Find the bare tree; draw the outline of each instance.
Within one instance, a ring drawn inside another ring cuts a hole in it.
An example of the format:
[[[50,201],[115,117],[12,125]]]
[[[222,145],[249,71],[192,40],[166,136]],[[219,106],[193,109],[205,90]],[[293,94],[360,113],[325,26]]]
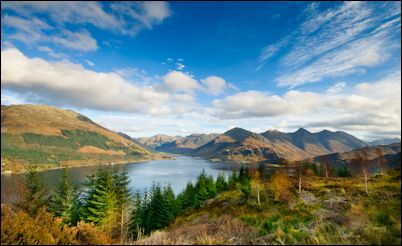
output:
[[[364,178],[364,182],[365,190],[366,194],[368,194],[368,182],[369,168],[368,153],[366,149],[364,149],[360,151],[361,153],[356,154],[356,157],[352,159],[352,167],[357,175],[363,174]]]
[[[377,160],[377,168],[380,172],[381,174],[386,170],[387,166],[386,164],[387,164],[385,159],[381,148],[379,146],[376,150]]]
[[[296,171],[296,176],[297,174],[299,178],[299,182],[298,187],[299,193],[301,193],[302,183],[302,162],[300,161],[296,161],[294,162]]]
[[[329,176],[330,160],[329,155],[326,155],[321,157],[319,163],[320,161],[320,164],[324,171],[325,175],[326,178],[330,177]]]

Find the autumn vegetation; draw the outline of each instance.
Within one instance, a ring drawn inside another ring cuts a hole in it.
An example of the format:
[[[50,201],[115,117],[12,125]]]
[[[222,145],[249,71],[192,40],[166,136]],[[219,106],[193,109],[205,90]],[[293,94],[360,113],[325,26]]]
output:
[[[92,175],[88,177],[82,188],[78,189],[69,183],[66,169],[61,177],[58,185],[53,193],[49,193],[40,177],[40,173],[28,172],[18,200],[12,204],[2,204],[1,215],[1,244],[8,244],[198,244],[397,244],[401,244],[400,169],[386,171],[383,163],[377,163],[378,172],[370,172],[364,155],[359,155],[351,167],[334,168],[326,164],[304,162],[290,163],[281,168],[271,169],[262,165],[256,169],[243,168],[227,177],[220,175],[215,179],[202,171],[194,182],[189,182],[181,193],[175,194],[170,186],[155,183],[148,191],[133,193],[130,188],[128,174],[124,169],[100,169]]]

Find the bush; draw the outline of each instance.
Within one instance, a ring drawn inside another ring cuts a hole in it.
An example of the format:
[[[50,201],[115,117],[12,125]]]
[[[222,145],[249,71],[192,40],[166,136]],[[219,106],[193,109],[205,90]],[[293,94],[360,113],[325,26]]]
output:
[[[274,174],[273,178],[271,182],[271,186],[274,191],[275,195],[275,200],[283,201],[288,203],[293,199],[293,195],[291,191],[290,190],[292,187],[292,183],[287,174],[285,173],[279,172],[275,174]]]

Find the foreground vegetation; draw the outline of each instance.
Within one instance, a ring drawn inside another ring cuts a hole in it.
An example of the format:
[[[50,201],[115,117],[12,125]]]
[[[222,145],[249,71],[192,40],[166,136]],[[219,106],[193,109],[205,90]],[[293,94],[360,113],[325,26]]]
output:
[[[2,204],[1,217],[1,244],[8,244],[250,244],[401,244],[401,238],[401,182],[400,169],[380,173],[368,177],[366,193],[364,178],[360,176],[350,177],[351,173],[346,167],[329,173],[318,165],[306,164],[301,166],[300,172],[290,172],[286,169],[281,169],[274,172],[263,167],[256,170],[242,169],[228,177],[219,175],[216,180],[202,172],[194,183],[189,182],[182,193],[175,195],[169,185],[163,187],[155,183],[149,191],[132,195],[129,186],[129,180],[126,171],[117,169],[101,170],[88,178],[83,190],[79,192],[68,182],[66,172],[62,177],[55,193],[48,197],[39,173],[28,172],[20,199],[13,205]],[[348,177],[336,177],[340,175]]]

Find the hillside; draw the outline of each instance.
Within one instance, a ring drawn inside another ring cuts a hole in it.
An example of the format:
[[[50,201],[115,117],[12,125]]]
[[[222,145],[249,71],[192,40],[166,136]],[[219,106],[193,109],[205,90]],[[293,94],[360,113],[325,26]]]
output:
[[[134,139],[145,146],[149,147],[154,149],[166,143],[174,141],[183,138],[179,136],[170,136],[163,134],[158,134],[151,137],[141,137]]]
[[[248,131],[241,128],[234,128],[218,136],[208,143],[196,149],[192,153],[192,155],[212,159],[216,159],[228,161],[243,162],[255,162],[267,160],[273,163],[278,163],[282,159],[271,142],[259,134]]]
[[[221,193],[216,198],[205,201],[200,208],[190,208],[184,211],[167,229],[153,232],[150,236],[144,236],[129,244],[142,245],[202,245],[206,244],[241,245],[348,245],[399,245],[401,241],[401,191],[401,183],[400,168],[381,175],[371,176],[368,181],[370,194],[365,194],[361,177],[345,178],[328,178],[312,176],[304,177],[302,194],[297,193],[297,179],[280,177],[275,175],[271,178],[252,179],[251,186],[251,194],[248,198],[241,191],[240,187]],[[260,195],[260,205],[258,199]]]
[[[19,171],[26,169],[28,163],[37,165],[42,169],[64,165],[71,166],[78,165],[95,164],[111,162],[121,162],[136,161],[154,158],[155,155],[131,141],[95,123],[88,118],[71,110],[64,110],[49,106],[43,105],[13,105],[11,106],[1,106],[1,152],[2,172],[6,170]]]
[[[179,138],[173,141],[167,142],[155,148],[155,150],[163,152],[165,152],[177,154],[189,154],[195,149],[207,143],[212,140],[219,135],[217,134],[192,134],[190,135],[185,137]]]
[[[355,159],[357,155],[362,153],[362,149],[363,150],[367,151],[369,163],[372,164],[372,168],[376,168],[374,164],[376,164],[379,157],[377,152],[379,148],[384,158],[387,162],[389,167],[393,167],[400,166],[401,160],[401,143],[395,143],[387,145],[369,146],[367,147],[345,152],[338,153],[334,153],[326,155],[316,156],[313,160],[319,162],[323,160],[329,161],[332,166],[336,166],[349,165],[354,157]]]

